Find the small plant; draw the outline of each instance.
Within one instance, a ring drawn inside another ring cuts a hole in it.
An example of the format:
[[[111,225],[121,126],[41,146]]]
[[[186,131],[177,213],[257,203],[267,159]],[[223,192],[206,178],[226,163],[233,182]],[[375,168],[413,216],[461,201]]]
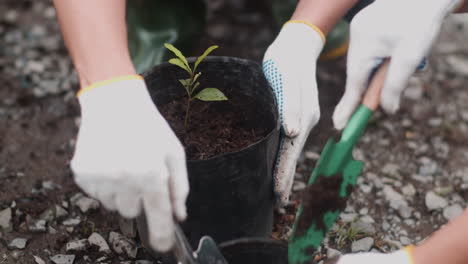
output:
[[[196,72],[198,66],[203,60],[207,56],[215,49],[219,47],[215,45],[210,47],[201,55],[197,58],[192,70],[185,56],[177,48],[170,44],[164,43],[165,47],[174,53],[178,58],[171,58],[168,62],[174,65],[178,66],[183,69],[189,74],[189,78],[179,80],[185,89],[188,95],[186,111],[184,126],[187,127],[188,120],[189,116],[190,102],[195,99],[198,99],[202,101],[218,101],[229,100],[219,89],[215,88],[205,88],[197,93],[196,92],[200,84],[201,83],[197,81],[201,74],[201,72]]]

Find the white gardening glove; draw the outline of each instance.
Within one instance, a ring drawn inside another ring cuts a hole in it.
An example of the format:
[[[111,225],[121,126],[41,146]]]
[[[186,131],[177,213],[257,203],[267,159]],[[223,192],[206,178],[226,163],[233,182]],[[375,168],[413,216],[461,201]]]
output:
[[[189,190],[185,161],[185,153],[181,144],[153,103],[141,76],[132,75],[98,83],[82,90],[79,99],[81,110],[81,122],[74,155],[71,164],[76,183],[89,195],[96,198],[109,210],[116,210],[124,217],[133,218],[141,214],[141,209],[145,210],[148,224],[150,243],[156,250],[165,251],[169,250],[173,244],[174,228],[174,216],[179,220],[185,219],[186,215],[185,201]]]
[[[383,58],[390,58],[391,60],[388,72],[381,95],[381,106],[388,113],[395,113],[398,109],[401,95],[409,79],[424,57],[429,51],[440,30],[444,18],[460,4],[461,0],[377,0],[357,14],[351,22],[350,31],[350,44],[347,62],[347,78],[345,94],[336,108],[333,117],[334,124],[337,129],[343,129],[361,100],[361,96],[364,94],[371,71],[379,64]]]
[[[281,122],[284,134],[282,138],[274,177],[275,191],[279,199],[280,204],[285,204],[288,200],[293,181],[296,168],[296,164],[306,140],[311,130],[318,122],[320,115],[316,77],[316,63],[324,44],[324,37],[318,28],[305,22],[297,21],[289,21],[283,28],[275,40],[266,51],[263,61],[263,71],[275,93],[277,100]]]
[[[412,252],[413,248],[411,247],[407,247],[403,249],[392,253],[385,254],[379,253],[364,253],[350,254],[340,257],[336,264],[415,264],[413,258]]]

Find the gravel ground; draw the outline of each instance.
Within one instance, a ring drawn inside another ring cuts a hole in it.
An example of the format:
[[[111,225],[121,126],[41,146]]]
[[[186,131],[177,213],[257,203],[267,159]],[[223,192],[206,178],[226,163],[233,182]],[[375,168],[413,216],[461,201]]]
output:
[[[0,3],[0,130],[0,264],[15,263],[156,263],[138,243],[131,225],[119,224],[118,217],[102,209],[97,202],[83,195],[74,184],[67,164],[73,149],[79,114],[74,92],[77,88],[77,79],[61,39],[54,11],[49,0],[23,1],[5,0]],[[401,111],[393,117],[378,112],[355,152],[355,157],[365,162],[365,169],[358,186],[348,201],[348,205],[321,248],[319,259],[347,252],[368,251],[388,252],[412,243],[419,243],[468,206],[468,90],[461,89],[468,75],[468,16],[457,16],[447,20],[441,37],[431,54],[429,68],[412,79],[405,93]],[[264,50],[273,39],[278,29],[274,26],[265,6],[245,1],[210,0],[208,26],[198,46],[200,51],[209,44],[218,44],[222,47],[217,55],[231,55],[260,61]],[[298,167],[292,205],[277,211],[274,238],[287,240],[298,193],[304,188],[307,179],[331,130],[330,115],[342,92],[344,84],[344,58],[334,61],[320,64],[318,71],[322,112],[322,120],[311,136]]]

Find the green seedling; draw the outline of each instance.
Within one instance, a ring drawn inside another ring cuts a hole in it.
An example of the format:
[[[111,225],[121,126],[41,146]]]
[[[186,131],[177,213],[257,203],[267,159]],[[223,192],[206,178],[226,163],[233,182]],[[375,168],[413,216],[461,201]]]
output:
[[[196,72],[198,65],[215,49],[219,47],[215,45],[210,47],[202,54],[202,55],[198,57],[192,69],[190,66],[185,56],[177,48],[170,44],[166,43],[165,42],[164,46],[175,54],[177,58],[171,58],[168,62],[181,68],[185,70],[188,74],[189,78],[185,79],[181,79],[178,81],[182,84],[186,91],[188,96],[187,103],[185,119],[185,127],[187,127],[188,120],[189,116],[190,102],[195,99],[203,101],[223,101],[228,99],[219,89],[215,88],[205,88],[198,92],[197,91],[199,87],[200,83],[198,80],[202,72]]]

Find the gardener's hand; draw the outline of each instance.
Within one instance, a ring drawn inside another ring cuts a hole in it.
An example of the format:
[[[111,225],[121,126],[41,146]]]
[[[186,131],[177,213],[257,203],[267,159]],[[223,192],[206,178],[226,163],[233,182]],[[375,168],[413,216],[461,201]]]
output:
[[[323,34],[313,26],[295,22],[289,22],[283,28],[275,40],[267,50],[263,60],[263,70],[276,95],[282,125],[284,132],[278,157],[275,175],[275,191],[282,204],[288,201],[298,159],[309,133],[319,120],[320,114],[316,77],[316,61],[323,47],[324,41]]]
[[[361,100],[367,86],[367,82],[371,72],[383,58],[391,58],[388,74],[381,95],[381,106],[388,113],[395,113],[399,107],[401,94],[406,86],[408,80],[424,57],[429,51],[440,30],[441,25],[445,17],[459,5],[461,0],[393,0],[391,1],[376,1],[358,13],[351,23],[351,37],[347,63],[347,78],[345,94],[335,110],[333,118],[334,124],[337,129],[343,129]]]
[[[145,83],[139,75],[133,75],[95,84],[78,95],[81,108],[81,123],[71,167],[74,173],[76,183],[89,195],[98,199],[108,210],[116,210],[125,217],[134,218],[144,209],[147,217],[150,241],[154,248],[161,251],[169,250],[173,243],[173,216],[182,221],[186,216],[185,202],[189,189],[185,161],[185,155],[183,147],[154,105],[146,88]]]
[[[412,250],[411,246],[406,248],[392,253],[387,254],[375,253],[364,253],[350,254],[340,257],[336,264],[414,264],[412,253],[411,254]]]

